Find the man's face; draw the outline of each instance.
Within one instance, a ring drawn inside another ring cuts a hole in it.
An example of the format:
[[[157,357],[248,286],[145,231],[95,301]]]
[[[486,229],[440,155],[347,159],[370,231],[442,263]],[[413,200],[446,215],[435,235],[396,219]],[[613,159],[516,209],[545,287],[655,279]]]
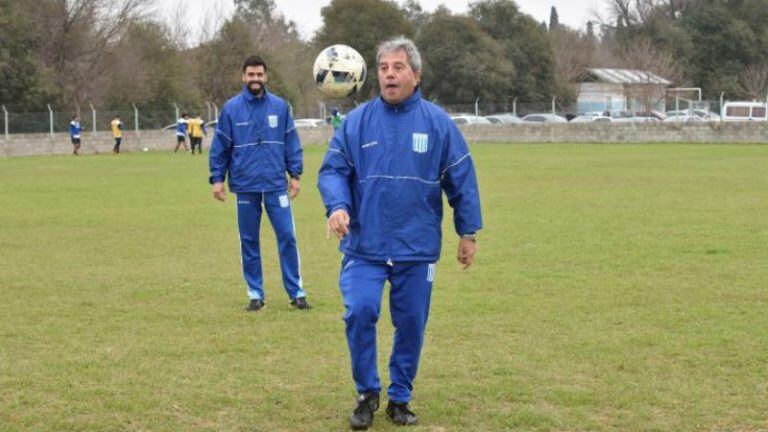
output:
[[[242,79],[251,93],[255,95],[259,95],[263,92],[264,86],[268,80],[268,76],[264,66],[258,65],[260,66],[248,66],[243,73]]]
[[[414,71],[409,62],[405,50],[397,50],[397,51],[385,54],[380,57],[378,65],[378,78],[382,96],[389,104],[398,104],[412,95],[420,80],[420,71]]]

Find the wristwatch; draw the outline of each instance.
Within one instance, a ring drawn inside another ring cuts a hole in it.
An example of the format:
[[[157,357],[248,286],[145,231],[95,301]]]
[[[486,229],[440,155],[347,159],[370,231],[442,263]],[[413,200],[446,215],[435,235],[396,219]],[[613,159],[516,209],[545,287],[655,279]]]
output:
[[[477,240],[477,234],[475,233],[466,233],[468,234],[464,234],[460,235],[460,238],[465,239],[467,239],[473,242],[476,242]]]

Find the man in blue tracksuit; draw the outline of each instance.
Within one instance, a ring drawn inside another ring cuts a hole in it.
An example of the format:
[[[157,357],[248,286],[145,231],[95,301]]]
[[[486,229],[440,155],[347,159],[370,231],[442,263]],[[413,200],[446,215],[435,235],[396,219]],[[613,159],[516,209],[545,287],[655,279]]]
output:
[[[332,139],[319,172],[319,188],[327,211],[328,229],[342,239],[340,249],[344,254],[340,276],[340,286],[345,308],[346,335],[351,356],[352,373],[359,395],[356,408],[349,419],[352,429],[366,429],[372,424],[373,414],[378,408],[381,386],[377,370],[376,325],[379,316],[384,282],[390,281],[390,311],[395,329],[394,343],[389,365],[391,383],[388,388],[389,403],[385,412],[396,425],[416,424],[416,417],[408,405],[417,371],[429,309],[431,290],[441,246],[442,194],[444,190],[454,211],[454,226],[459,237],[458,260],[467,268],[472,264],[476,249],[476,232],[482,228],[478,187],[474,167],[465,140],[445,112],[422,98],[418,86],[421,75],[421,58],[412,41],[399,37],[379,45],[377,60],[381,95],[350,112]]]
[[[223,202],[227,193],[223,181],[228,177],[229,189],[237,195],[237,209],[243,271],[250,301],[246,310],[255,312],[265,306],[259,242],[260,220],[263,206],[276,233],[284,288],[290,297],[290,304],[297,309],[309,309],[300,274],[300,262],[293,216],[290,203],[299,193],[302,170],[302,149],[287,103],[282,99],[268,92],[266,88],[268,77],[266,64],[259,56],[251,56],[244,62],[242,78],[245,84],[241,93],[226,102],[220,115],[210,151],[210,181],[214,198]],[[290,178],[286,189],[286,172]]]

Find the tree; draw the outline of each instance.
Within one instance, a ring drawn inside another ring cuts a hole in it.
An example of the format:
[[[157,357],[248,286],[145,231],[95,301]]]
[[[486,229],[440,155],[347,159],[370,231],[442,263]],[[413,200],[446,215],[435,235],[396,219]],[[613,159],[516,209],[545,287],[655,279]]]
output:
[[[550,101],[553,95],[557,95],[560,100],[568,99],[568,95],[559,90],[555,77],[554,56],[545,30],[540,29],[536,21],[531,17],[520,12],[516,4],[511,0],[480,0],[470,5],[469,13],[482,29],[503,47],[504,57],[514,65],[516,72],[512,88],[506,96],[509,101],[517,97],[528,102],[539,103]]]
[[[55,93],[55,88],[45,84],[50,82],[43,78],[43,68],[36,54],[40,44],[39,36],[35,33],[26,30],[34,27],[31,18],[18,9],[11,0],[0,0],[0,66],[0,103],[13,106],[19,109],[42,109]]]
[[[768,63],[764,63],[762,64],[754,64],[747,67],[740,76],[740,82],[744,93],[749,99],[758,100],[763,100],[768,98]]]
[[[357,99],[365,99],[374,94],[378,93],[378,86],[376,72],[376,52],[378,45],[383,41],[401,35],[413,37],[413,28],[407,19],[406,14],[396,3],[382,0],[333,0],[329,5],[322,8],[323,25],[316,35],[315,44],[317,50],[335,44],[346,44],[357,50],[365,59],[369,72],[367,83],[355,97]]]
[[[679,82],[680,76],[679,66],[671,53],[658,50],[647,40],[642,40],[626,50],[622,59],[624,68],[639,70],[643,77],[642,83],[631,86],[628,91],[628,96],[640,101],[643,110],[650,111],[661,101],[665,98],[665,93],[659,90],[659,85],[655,81],[651,73],[673,82]]]
[[[98,0],[42,0],[38,2],[27,2],[22,4],[28,16],[33,17],[34,26],[28,30],[36,33],[40,37],[41,43],[38,53],[43,66],[50,71],[50,76],[57,89],[58,99],[52,102],[60,106],[69,106],[73,102],[82,102],[94,99],[98,91],[97,84],[113,70],[114,63],[110,61],[114,47],[124,35],[129,26],[140,18],[148,0],[122,0],[118,1]]]
[[[550,31],[551,31],[558,28],[559,26],[559,20],[558,13],[555,6],[551,6],[550,16],[549,27]]]
[[[429,17],[429,13],[425,12],[417,0],[406,0],[403,5],[403,9],[405,12],[408,20],[414,29],[414,33],[417,35],[421,28],[425,24]]]
[[[555,67],[557,79],[561,86],[578,82],[584,75],[587,68],[593,66],[594,46],[594,41],[592,37],[580,33],[565,26],[559,26],[554,29],[550,30],[549,37],[553,52],[555,61]]]
[[[418,46],[429,48],[422,51],[423,62],[422,87],[426,97],[439,99],[440,103],[466,103],[477,98],[487,101],[500,101],[510,92],[514,79],[514,65],[504,58],[502,46],[483,32],[474,20],[464,16],[452,16],[445,8],[436,12],[424,26],[416,42]]]

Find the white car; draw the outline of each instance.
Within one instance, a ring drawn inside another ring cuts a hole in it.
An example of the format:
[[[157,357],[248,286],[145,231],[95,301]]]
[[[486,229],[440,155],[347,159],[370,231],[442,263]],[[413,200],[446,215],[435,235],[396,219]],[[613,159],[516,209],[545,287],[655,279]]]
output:
[[[599,115],[591,115],[588,114],[584,115],[578,116],[570,120],[570,123],[612,123],[612,118],[607,116]]]
[[[299,119],[294,119],[294,126],[297,128],[307,128],[320,127],[326,124],[323,119],[313,118],[303,118]]]
[[[696,115],[673,115],[664,120],[665,123],[697,123],[706,122],[707,120],[703,118]]]
[[[677,110],[667,111],[666,114],[668,118],[675,117],[681,117],[696,116],[706,121],[720,121],[720,116],[713,112],[707,110],[701,109],[692,109],[688,110]]]
[[[485,116],[491,123],[498,124],[516,124],[524,122],[520,118],[512,114],[496,114],[492,115]]]
[[[492,124],[491,121],[484,117],[472,115],[462,114],[452,115],[450,117],[453,122],[457,125],[463,125],[467,124],[476,125],[483,125]]]
[[[532,114],[528,114],[521,119],[525,122],[546,123],[567,123],[567,120],[563,117],[554,114],[548,113],[536,113]]]

